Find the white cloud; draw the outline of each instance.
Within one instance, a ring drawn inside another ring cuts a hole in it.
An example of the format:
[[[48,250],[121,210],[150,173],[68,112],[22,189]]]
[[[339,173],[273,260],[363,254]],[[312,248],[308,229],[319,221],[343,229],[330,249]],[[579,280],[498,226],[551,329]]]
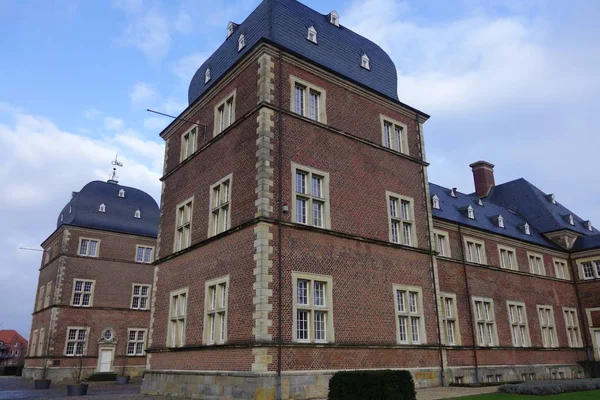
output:
[[[169,50],[171,43],[171,36],[168,15],[156,9],[152,8],[142,12],[138,7],[131,7],[132,21],[118,40],[118,43],[124,46],[138,48],[152,63],[156,63],[166,55]]]
[[[180,59],[173,64],[172,69],[174,74],[179,78],[183,85],[187,88],[193,76],[201,65],[210,56],[206,53],[194,53]]]
[[[104,125],[106,130],[114,131],[118,131],[122,129],[124,125],[124,121],[120,119],[111,117],[105,117],[104,120]]]
[[[134,106],[146,106],[153,101],[157,99],[159,95],[151,84],[140,82],[136,82],[133,87],[130,96],[131,101]]]
[[[90,119],[91,120],[96,118],[103,114],[102,113],[102,112],[94,108],[89,108],[85,110],[84,110],[82,114],[86,119]]]
[[[188,105],[186,101],[181,101],[177,99],[173,98],[169,98],[164,102],[163,107],[164,112],[172,115],[177,116],[183,111],[187,108]]]
[[[5,102],[0,102],[0,113],[10,113],[8,114],[16,113],[21,113],[26,111],[25,109],[12,106],[9,104]]]
[[[181,7],[175,20],[174,26],[177,31],[181,33],[188,33],[192,32],[193,28],[192,21],[188,13],[185,8]]]

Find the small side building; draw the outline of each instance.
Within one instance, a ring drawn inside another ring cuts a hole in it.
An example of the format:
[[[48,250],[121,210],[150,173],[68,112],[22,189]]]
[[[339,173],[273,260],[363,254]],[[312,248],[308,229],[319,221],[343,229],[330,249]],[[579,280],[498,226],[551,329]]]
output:
[[[0,330],[0,368],[11,366],[23,366],[25,362],[25,357],[28,341],[15,330]]]

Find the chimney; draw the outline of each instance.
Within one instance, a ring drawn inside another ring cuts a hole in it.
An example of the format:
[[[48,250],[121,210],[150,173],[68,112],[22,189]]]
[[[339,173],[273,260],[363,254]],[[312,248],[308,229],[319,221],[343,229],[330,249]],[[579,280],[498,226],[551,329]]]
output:
[[[487,197],[491,189],[495,186],[494,173],[493,169],[494,165],[488,162],[484,161],[478,161],[469,165],[472,169],[474,180],[476,195],[481,198]]]

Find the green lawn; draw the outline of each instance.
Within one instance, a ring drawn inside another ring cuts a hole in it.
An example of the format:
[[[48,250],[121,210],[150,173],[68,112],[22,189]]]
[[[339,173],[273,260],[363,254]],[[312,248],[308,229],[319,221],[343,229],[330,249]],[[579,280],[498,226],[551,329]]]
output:
[[[499,393],[495,393],[480,395],[461,397],[456,399],[475,400],[524,400],[528,399],[547,400],[595,400],[600,399],[600,390],[595,390],[591,391],[587,391],[566,393],[556,395],[544,396],[519,395]]]

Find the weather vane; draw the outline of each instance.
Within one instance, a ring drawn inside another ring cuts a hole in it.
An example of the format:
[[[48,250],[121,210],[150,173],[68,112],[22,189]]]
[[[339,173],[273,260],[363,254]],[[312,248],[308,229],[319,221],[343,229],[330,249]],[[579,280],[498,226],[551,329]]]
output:
[[[108,182],[111,183],[118,183],[118,177],[116,174],[116,167],[123,167],[123,163],[118,160],[118,153],[117,153],[114,160],[110,163],[113,165],[113,169],[112,174]]]

